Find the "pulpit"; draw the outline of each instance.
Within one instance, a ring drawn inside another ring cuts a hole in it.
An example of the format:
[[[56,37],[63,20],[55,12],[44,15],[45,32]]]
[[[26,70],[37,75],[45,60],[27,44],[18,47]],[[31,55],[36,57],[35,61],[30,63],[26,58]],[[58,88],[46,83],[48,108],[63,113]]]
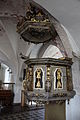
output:
[[[39,104],[44,104],[45,106],[45,120],[66,120],[65,108],[66,106],[65,104],[66,100],[69,100],[74,97],[75,93],[74,89],[73,91],[72,73],[71,67],[72,63],[72,59],[70,58],[53,59],[53,58],[42,58],[38,59],[29,59],[25,61],[25,62],[27,66],[26,70],[26,74],[25,78],[26,84],[25,84],[26,86],[24,87],[25,89],[23,92],[24,95],[26,100],[33,101]],[[23,103],[22,105],[24,106]]]

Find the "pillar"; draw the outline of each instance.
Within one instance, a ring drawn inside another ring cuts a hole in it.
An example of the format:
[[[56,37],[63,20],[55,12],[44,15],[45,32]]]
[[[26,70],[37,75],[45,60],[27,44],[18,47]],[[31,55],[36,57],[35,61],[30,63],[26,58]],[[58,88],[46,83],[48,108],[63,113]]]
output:
[[[66,115],[65,106],[66,108],[65,104],[66,106],[65,101],[61,103],[57,102],[58,103],[49,103],[47,104],[46,102],[45,107],[45,120],[66,120]]]

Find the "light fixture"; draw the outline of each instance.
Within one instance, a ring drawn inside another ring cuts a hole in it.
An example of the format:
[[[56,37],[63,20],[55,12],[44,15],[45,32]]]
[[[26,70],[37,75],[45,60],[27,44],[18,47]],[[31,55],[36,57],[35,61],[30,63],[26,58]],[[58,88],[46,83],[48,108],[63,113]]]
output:
[[[21,59],[25,60],[29,59],[29,57],[24,55],[21,53],[19,54]]]
[[[7,70],[9,73],[10,69],[10,68],[8,68]]]
[[[12,74],[12,71],[10,71],[9,74]]]

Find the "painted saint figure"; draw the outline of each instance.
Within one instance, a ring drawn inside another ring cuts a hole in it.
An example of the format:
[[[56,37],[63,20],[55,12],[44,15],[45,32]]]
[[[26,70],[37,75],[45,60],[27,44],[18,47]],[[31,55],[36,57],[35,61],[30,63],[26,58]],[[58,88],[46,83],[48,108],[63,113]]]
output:
[[[42,79],[43,73],[41,69],[42,68],[38,68],[35,73],[35,77],[36,79],[35,84],[35,88],[42,88],[43,86]]]
[[[62,76],[62,73],[60,69],[57,69],[56,74],[56,88],[62,88],[62,78],[61,80]]]

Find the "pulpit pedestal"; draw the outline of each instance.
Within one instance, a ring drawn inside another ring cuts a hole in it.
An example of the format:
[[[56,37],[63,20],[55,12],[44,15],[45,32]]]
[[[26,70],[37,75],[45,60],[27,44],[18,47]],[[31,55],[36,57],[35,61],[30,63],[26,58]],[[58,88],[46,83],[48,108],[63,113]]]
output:
[[[22,90],[21,93],[21,106],[24,107],[25,103],[25,97],[24,90]]]
[[[45,120],[66,120],[66,114],[65,107],[66,109],[65,102],[65,101],[61,103],[57,102],[59,103],[49,103],[47,104],[46,102],[45,107]]]

